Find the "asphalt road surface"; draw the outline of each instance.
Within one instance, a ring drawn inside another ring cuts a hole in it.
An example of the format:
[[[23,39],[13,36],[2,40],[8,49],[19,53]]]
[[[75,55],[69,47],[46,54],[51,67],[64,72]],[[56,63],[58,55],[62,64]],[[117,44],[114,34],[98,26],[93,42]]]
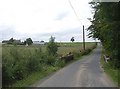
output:
[[[82,60],[79,60],[65,67],[58,71],[54,74],[48,78],[41,82],[38,82],[36,85],[36,87],[115,87],[115,86],[109,77],[105,74],[101,68],[99,63],[101,54],[101,48],[100,46],[96,48],[90,55],[82,57]]]

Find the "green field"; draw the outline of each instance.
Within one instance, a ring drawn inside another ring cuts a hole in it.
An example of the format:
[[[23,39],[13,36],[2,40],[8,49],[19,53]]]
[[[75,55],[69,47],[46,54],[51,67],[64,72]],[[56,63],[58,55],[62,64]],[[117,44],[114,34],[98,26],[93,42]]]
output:
[[[70,52],[79,52],[81,50],[82,52],[83,48],[83,44],[78,42],[79,43],[63,43],[59,44],[60,47],[58,49],[58,54],[62,54],[62,55],[66,54]],[[90,48],[94,45],[96,44],[94,43],[89,43],[91,42],[87,43],[86,44],[86,49]]]
[[[83,48],[83,44],[79,42],[75,43],[57,43],[58,45],[58,52],[56,52],[60,55],[64,55],[70,52],[75,52],[73,51],[79,52],[81,50],[82,52]],[[38,45],[34,46],[27,46],[29,47],[23,46],[3,46],[3,52],[5,49],[8,53],[11,48],[16,48],[20,50],[20,51],[24,50],[28,51],[26,50],[32,51],[36,49],[42,48],[40,49],[44,52],[46,52],[46,45]],[[95,43],[89,42],[87,43],[86,44],[86,49],[91,48],[94,44],[95,46]]]
[[[49,55],[47,54],[46,45],[39,45],[25,46],[15,45],[17,46],[11,45],[3,45],[2,48],[2,68],[3,78],[2,83],[3,81],[3,86],[9,86],[7,85],[18,86],[22,86],[24,87],[29,85],[33,83],[38,79],[39,79],[47,75],[52,72],[57,70],[65,65],[65,63],[64,61],[59,59],[60,57],[60,56],[68,54],[70,52],[71,52],[76,56],[74,57],[79,57],[83,55],[87,54],[95,47],[95,43],[86,43],[86,51],[83,51],[82,44],[83,43],[57,43],[58,47],[57,55],[55,56]],[[80,55],[80,50],[81,50],[83,54]],[[28,80],[32,78],[32,81],[30,81]],[[36,78],[34,77],[36,74]],[[24,80],[24,85],[23,83]],[[42,77],[40,77],[41,75]],[[26,80],[26,84],[25,82]],[[88,50],[89,49],[91,50]]]

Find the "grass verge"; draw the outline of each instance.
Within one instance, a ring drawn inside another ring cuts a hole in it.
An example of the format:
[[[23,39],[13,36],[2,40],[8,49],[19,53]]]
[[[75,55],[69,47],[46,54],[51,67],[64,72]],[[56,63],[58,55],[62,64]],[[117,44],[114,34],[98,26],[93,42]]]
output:
[[[24,87],[22,88],[27,87],[33,84],[40,79],[41,79],[56,71],[57,70],[59,69],[56,67],[51,67],[53,66],[49,67],[48,67],[46,71],[40,71],[33,73],[23,80],[19,81],[12,85],[12,87]]]
[[[118,69],[113,68],[111,65],[112,62],[110,60],[107,64],[104,60],[104,55],[103,57],[104,53],[104,50],[102,50],[102,53],[100,62],[105,72],[113,81],[116,85],[120,87],[120,70]]]

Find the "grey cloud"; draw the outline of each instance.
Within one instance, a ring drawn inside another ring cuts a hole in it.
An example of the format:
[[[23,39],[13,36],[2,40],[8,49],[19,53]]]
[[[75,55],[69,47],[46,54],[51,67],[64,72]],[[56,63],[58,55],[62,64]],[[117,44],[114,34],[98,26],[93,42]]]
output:
[[[9,27],[0,27],[0,32],[1,30],[2,34],[0,34],[2,37],[0,37],[0,41],[4,40],[9,39],[12,37],[16,39],[19,39],[24,40],[29,37],[30,37],[34,40],[32,41],[39,41],[43,40],[47,42],[48,42],[50,37],[53,36],[55,37],[57,42],[58,42],[62,41],[60,42],[66,41],[70,42],[70,38],[73,37],[75,37],[75,41],[82,41],[82,31],[80,27],[75,28],[71,29],[65,29],[58,32],[44,33],[31,34],[23,33],[18,33],[18,32],[13,29],[15,28]],[[86,38],[86,41],[91,41],[91,39]]]
[[[0,37],[0,41],[4,40],[5,39],[9,39],[11,37],[15,36],[16,33],[13,27],[1,26],[0,27],[0,33],[1,31]]]
[[[7,40],[8,40],[13,37],[14,39],[18,39],[23,40],[27,38],[25,37],[30,37],[30,35],[25,33],[23,34],[19,32],[18,32],[13,28],[15,27],[5,26],[0,26],[0,33],[1,31],[0,36],[0,41]]]
[[[61,20],[68,16],[69,12],[63,12],[65,13],[61,13],[58,15],[57,16],[55,19],[56,20]]]
[[[40,34],[42,33],[35,34],[32,38],[35,40],[41,40],[48,41],[50,37],[50,36],[54,36],[56,39],[56,41],[70,41],[70,39],[73,35],[76,39],[76,41],[79,41],[83,39],[81,39],[82,37],[82,33],[80,29],[81,28],[76,28],[72,29],[67,30],[69,29],[67,29],[63,31],[64,30],[57,32],[46,33]]]

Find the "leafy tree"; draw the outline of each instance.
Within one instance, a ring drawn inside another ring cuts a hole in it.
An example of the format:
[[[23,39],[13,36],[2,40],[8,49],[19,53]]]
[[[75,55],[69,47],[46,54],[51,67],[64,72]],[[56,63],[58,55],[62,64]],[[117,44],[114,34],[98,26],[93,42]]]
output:
[[[70,41],[74,42],[75,40],[73,36]]]
[[[31,45],[33,42],[31,38],[27,38],[26,40],[26,44]]]
[[[100,3],[96,2],[97,3],[93,2],[90,2],[91,5],[94,11],[94,15],[93,17],[92,24],[93,25],[89,26],[88,30],[90,31],[89,36],[90,37],[97,38],[102,42],[103,46],[106,51],[106,52],[112,59],[114,67],[120,68],[120,60],[118,60],[119,52],[120,52],[119,49],[118,45],[120,44],[120,29],[119,31],[120,25],[120,12],[119,14],[120,8],[120,3],[118,2],[98,2]]]
[[[53,56],[57,54],[58,47],[56,43],[55,42],[55,37],[52,37],[51,35],[51,37],[48,44],[47,45],[47,51],[49,55],[53,55]]]
[[[24,41],[23,44],[26,45],[26,41]]]

